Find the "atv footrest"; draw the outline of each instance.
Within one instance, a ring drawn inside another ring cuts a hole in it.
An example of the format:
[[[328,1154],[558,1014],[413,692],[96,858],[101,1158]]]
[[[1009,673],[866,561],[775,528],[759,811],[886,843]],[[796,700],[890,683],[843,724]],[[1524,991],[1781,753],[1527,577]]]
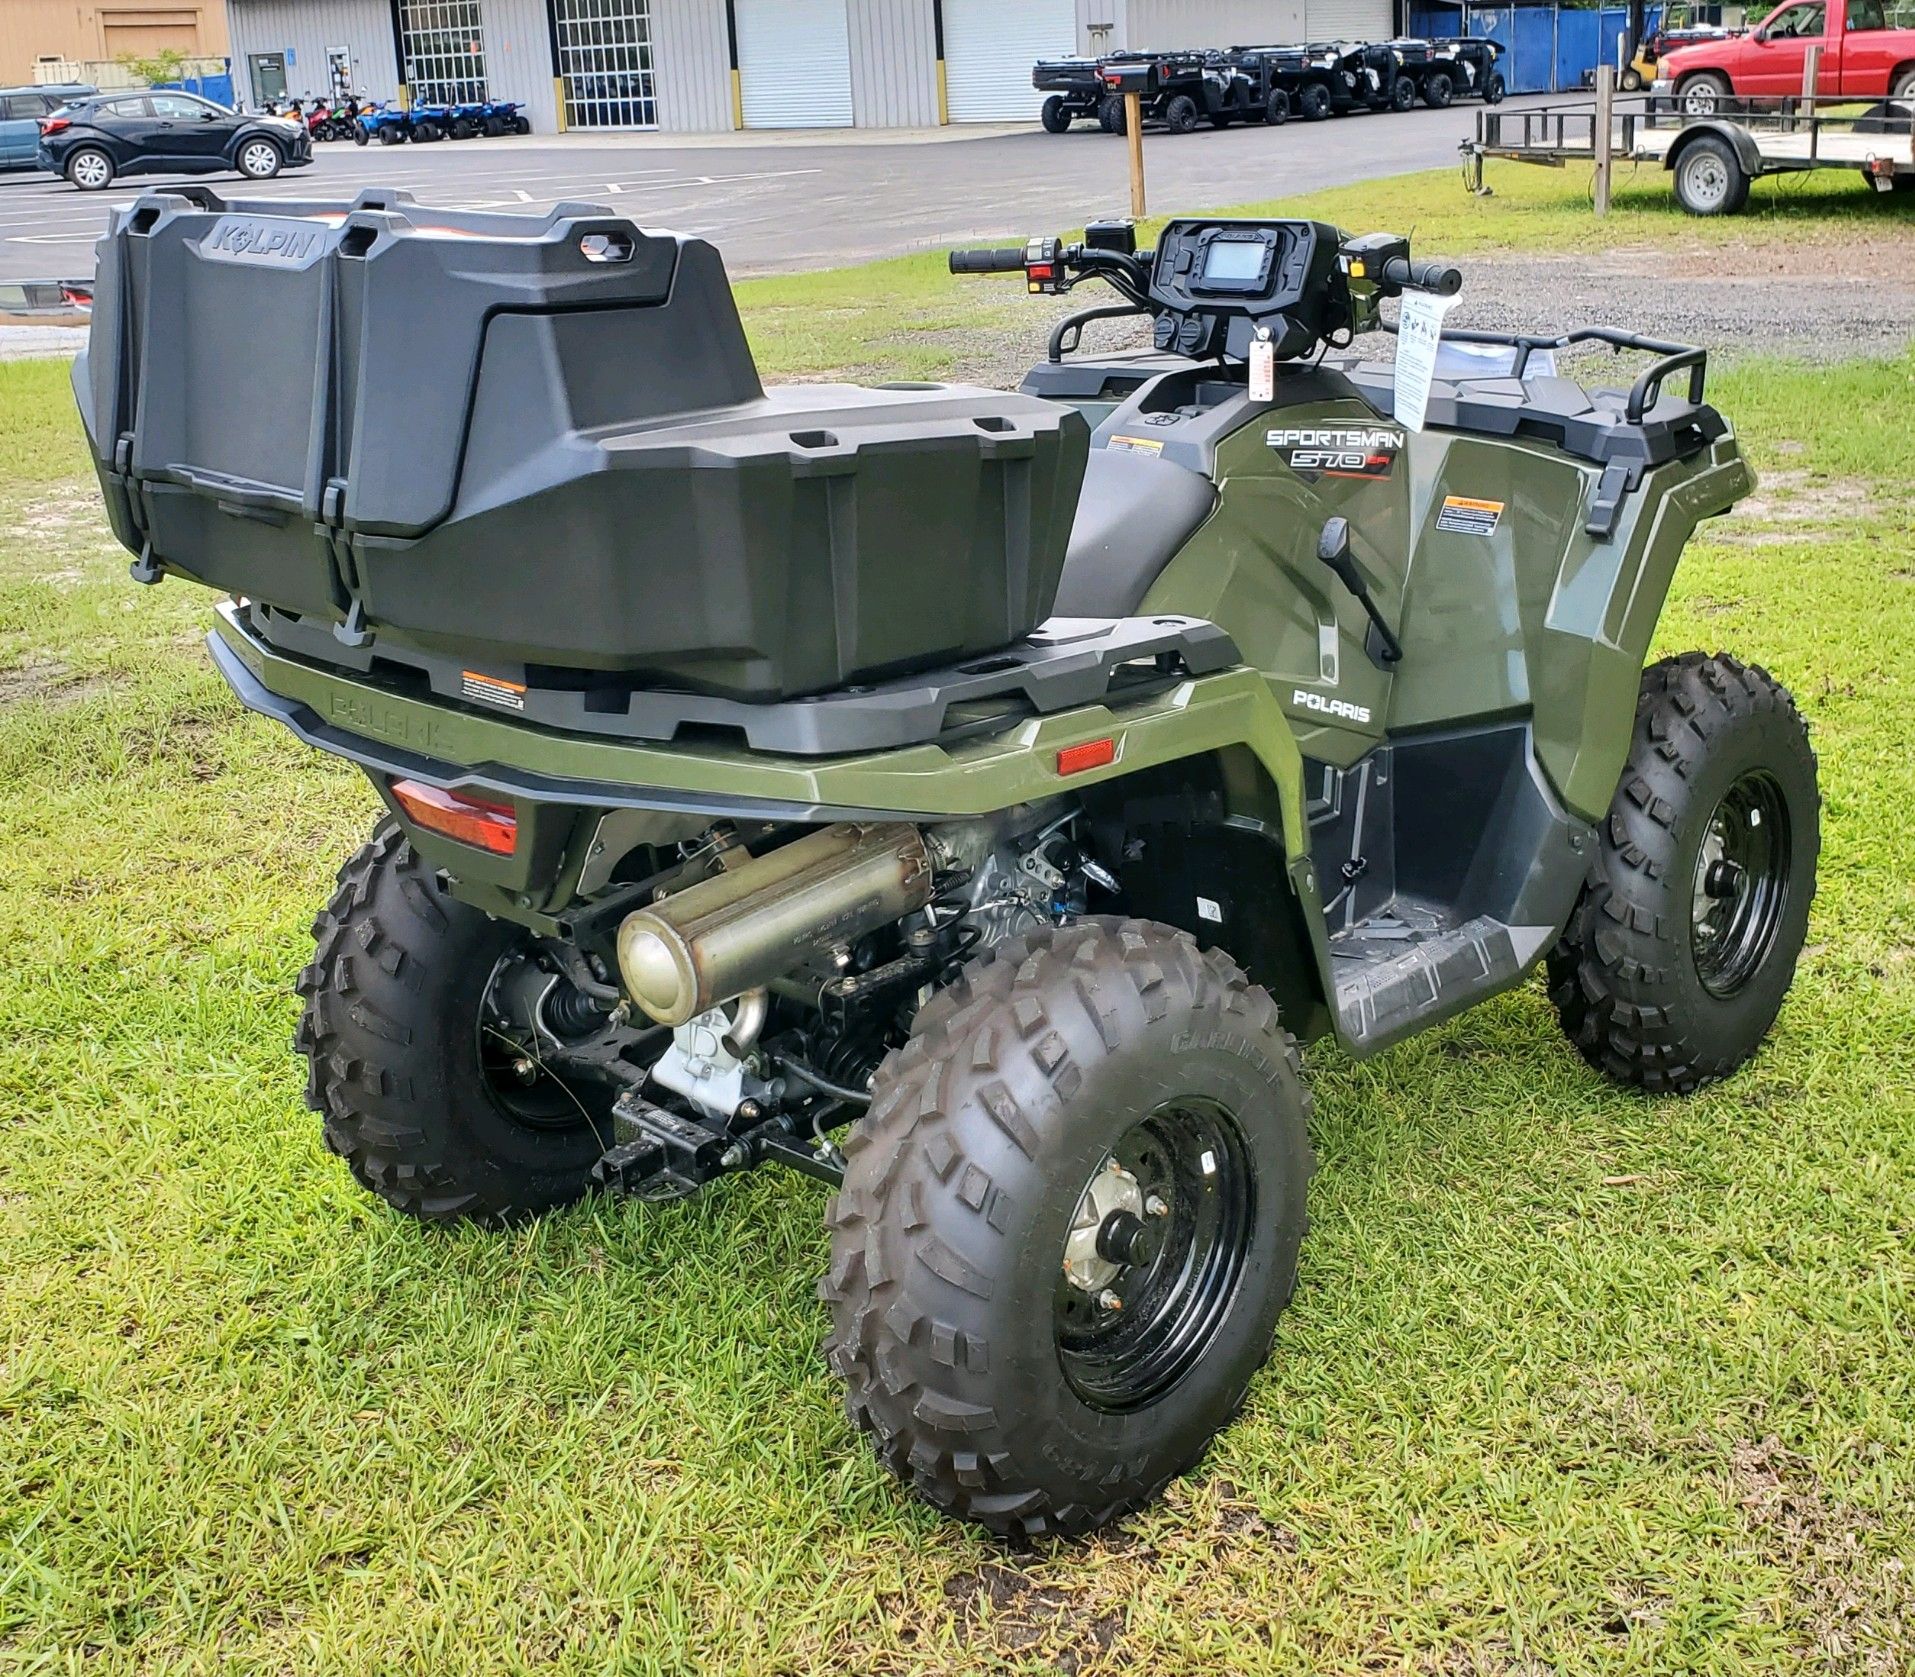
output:
[[[733,1145],[731,1138],[713,1128],[681,1116],[629,1091],[612,1108],[617,1143],[601,1157],[592,1170],[593,1179],[602,1189],[651,1201],[685,1198],[728,1168],[727,1157]]]

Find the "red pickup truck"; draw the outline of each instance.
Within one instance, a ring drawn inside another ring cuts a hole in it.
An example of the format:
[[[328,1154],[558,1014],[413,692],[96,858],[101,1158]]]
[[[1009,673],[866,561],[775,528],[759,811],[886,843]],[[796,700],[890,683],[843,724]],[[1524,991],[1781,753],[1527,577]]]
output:
[[[1681,48],[1666,55],[1658,65],[1657,93],[1673,93],[1685,115],[1711,115],[1737,97],[1789,97],[1803,93],[1806,51],[1813,44],[1822,48],[1816,92],[1821,97],[1878,97],[1915,98],[1915,28],[1897,27],[1897,5],[1879,0],[1789,0],[1744,34]]]

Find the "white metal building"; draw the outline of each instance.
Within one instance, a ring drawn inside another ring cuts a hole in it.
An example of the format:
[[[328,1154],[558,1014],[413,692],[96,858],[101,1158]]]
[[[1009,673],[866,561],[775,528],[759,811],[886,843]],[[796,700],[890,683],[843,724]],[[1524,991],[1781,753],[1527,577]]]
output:
[[[919,127],[951,122],[1024,120],[1038,111],[1029,71],[1038,57],[1113,50],[1336,38],[1385,38],[1396,32],[1395,0],[227,0],[236,85],[250,99],[351,89],[377,98],[504,98],[524,101],[537,131],[573,128],[709,131],[738,127]]]

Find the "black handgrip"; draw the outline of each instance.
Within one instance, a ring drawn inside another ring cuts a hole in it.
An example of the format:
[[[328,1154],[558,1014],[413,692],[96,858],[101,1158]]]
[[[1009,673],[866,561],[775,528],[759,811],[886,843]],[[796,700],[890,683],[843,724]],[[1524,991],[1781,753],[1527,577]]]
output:
[[[1462,274],[1457,267],[1433,261],[1415,261],[1397,256],[1384,263],[1382,277],[1386,284],[1425,291],[1440,296],[1454,296],[1462,288]]]
[[[1025,246],[970,250],[953,250],[948,255],[949,271],[954,274],[1022,272],[1025,266]]]

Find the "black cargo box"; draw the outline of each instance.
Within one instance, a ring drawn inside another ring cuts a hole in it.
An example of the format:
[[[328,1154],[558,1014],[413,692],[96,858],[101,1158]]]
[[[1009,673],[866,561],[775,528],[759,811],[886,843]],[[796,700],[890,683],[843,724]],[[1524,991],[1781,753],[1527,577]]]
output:
[[[1087,428],[1075,411],[1016,395],[955,386],[760,385],[718,253],[701,239],[645,231],[606,210],[563,204],[545,217],[429,211],[396,192],[364,193],[353,205],[279,200],[230,203],[193,187],[148,194],[114,215],[100,246],[92,336],[73,377],[115,532],[148,576],[170,572],[335,625],[347,641],[417,645],[471,660],[756,698],[787,697],[1002,647],[1049,615],[1087,452]]]

